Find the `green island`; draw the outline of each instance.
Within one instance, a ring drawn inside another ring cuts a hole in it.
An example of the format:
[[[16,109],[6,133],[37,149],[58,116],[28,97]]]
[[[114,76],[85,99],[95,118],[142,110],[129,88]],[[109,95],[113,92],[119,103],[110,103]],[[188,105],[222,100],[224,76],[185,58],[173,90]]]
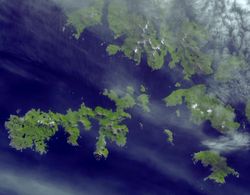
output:
[[[41,154],[47,153],[47,143],[56,133],[61,126],[68,135],[68,143],[74,146],[78,146],[78,140],[80,136],[80,125],[82,125],[87,132],[92,128],[92,120],[96,120],[99,125],[99,134],[97,138],[96,149],[94,153],[97,158],[108,157],[107,141],[114,142],[119,146],[124,146],[126,142],[128,127],[122,122],[126,119],[130,119],[131,115],[125,111],[137,105],[143,109],[148,108],[148,105],[138,102],[134,91],[133,87],[128,86],[125,92],[119,95],[113,90],[104,89],[103,95],[107,96],[110,100],[114,101],[116,108],[115,110],[103,108],[99,106],[93,109],[88,107],[83,103],[78,110],[72,111],[71,109],[67,110],[66,114],[55,113],[51,111],[47,112],[32,109],[23,116],[11,115],[5,126],[8,131],[10,140],[11,140],[10,145],[17,150],[21,150],[30,148]],[[141,94],[146,96],[145,93]]]
[[[165,64],[167,55],[171,58],[168,65],[171,71],[180,66],[183,72],[183,79],[190,80],[193,75],[212,75],[213,79],[223,83],[231,80],[236,72],[246,68],[247,64],[243,56],[229,55],[220,60],[217,67],[212,66],[214,62],[214,56],[206,49],[209,39],[208,33],[204,26],[188,18],[178,21],[171,21],[175,19],[168,16],[168,10],[172,8],[166,1],[154,0],[143,1],[137,0],[86,0],[86,4],[82,7],[67,11],[67,22],[66,27],[71,26],[75,29],[74,36],[78,40],[85,29],[98,25],[103,25],[102,21],[107,21],[112,37],[106,49],[107,55],[114,56],[119,52],[139,65],[145,54],[148,66],[153,70],[160,70]],[[102,157],[107,158],[109,153],[107,143],[114,143],[122,148],[126,143],[129,130],[125,123],[126,119],[131,119],[130,109],[137,107],[146,112],[150,112],[150,98],[146,87],[142,85],[137,92],[129,85],[123,94],[113,90],[104,89],[103,95],[108,97],[115,105],[115,109],[109,109],[98,106],[94,108],[87,107],[84,103],[75,111],[69,109],[63,114],[50,111],[46,112],[39,110],[32,109],[23,116],[11,115],[5,126],[9,133],[10,145],[17,150],[32,149],[41,154],[48,152],[48,143],[61,127],[68,135],[67,143],[77,147],[83,126],[85,131],[91,131],[93,120],[99,124],[96,146],[94,153],[97,159]],[[233,107],[224,103],[214,95],[207,92],[206,85],[200,84],[184,89],[179,89],[186,85],[180,81],[175,84],[177,89],[163,99],[167,107],[177,106],[176,113],[177,117],[181,117],[178,107],[184,103],[191,113],[191,121],[198,125],[206,121],[210,122],[212,127],[222,134],[226,135],[236,131],[241,125],[235,121],[235,111]],[[218,183],[225,183],[225,178],[230,175],[238,177],[239,173],[232,168],[228,166],[226,158],[214,151],[202,151],[194,154],[193,162],[201,162],[204,167],[211,167],[211,174],[206,178]],[[167,137],[167,142],[173,143],[174,137],[172,131],[165,128],[164,132]],[[250,122],[250,100],[246,104],[245,114]],[[152,13],[159,13],[155,15],[145,14],[150,11],[141,8],[153,9]],[[139,124],[143,129],[143,123]],[[102,12],[106,9],[107,13]]]
[[[176,106],[180,105],[184,103],[191,112],[191,121],[198,125],[208,120],[211,124],[211,126],[223,134],[228,134],[233,132],[237,130],[240,126],[240,124],[234,121],[235,117],[234,109],[230,106],[225,104],[213,95],[207,93],[205,85],[196,85],[187,89],[179,89],[173,92],[168,96],[164,100],[167,106]],[[194,160],[196,162],[201,161],[204,167],[211,166],[212,174],[206,178],[213,180],[218,183],[225,183],[225,177],[231,174],[238,177],[239,174],[233,169],[227,166],[226,158],[220,156],[217,152],[211,151],[203,151],[194,154]],[[179,111],[180,110],[176,109],[177,115],[179,115]]]
[[[141,107],[144,112],[150,112],[149,103],[150,103],[149,100],[150,98],[147,92],[147,88],[146,90],[145,86],[141,85],[140,90],[141,96],[140,94],[137,98],[138,106]]]
[[[208,179],[215,181],[217,183],[224,184],[225,182],[225,177],[229,176],[227,175],[232,175],[238,177],[239,177],[239,173],[232,168],[227,165],[227,159],[221,156],[216,152],[212,151],[200,151],[202,152],[195,153],[193,159],[195,164],[196,163],[200,161],[204,167],[210,166],[211,168],[211,172],[212,172],[209,176],[205,178],[205,180]]]
[[[76,30],[75,34],[74,34],[77,39],[79,39],[82,32],[88,27],[95,26],[93,25],[101,24],[102,15],[102,11],[104,3],[104,0],[87,0],[86,3],[88,4],[84,7],[76,10],[71,11],[68,15],[68,21],[67,25],[71,25],[76,28],[74,29]]]
[[[191,119],[194,123],[199,125],[207,120],[211,122],[211,126],[217,130],[222,133],[226,133],[234,131],[239,128],[240,124],[234,121],[235,117],[234,109],[230,105],[226,105],[215,96],[211,94],[207,94],[205,85],[197,85],[187,89],[179,89],[173,92],[168,96],[164,100],[167,106],[175,106],[180,105],[184,103],[186,104],[191,113]]]
[[[118,52],[120,51],[120,47],[116,45],[111,44],[107,47],[106,51],[107,51],[109,55],[114,55]]]
[[[166,9],[170,9],[172,7],[167,3],[151,0],[144,2],[137,0],[133,1],[134,7],[138,7],[138,9],[134,9],[129,6],[131,2],[122,0],[110,0],[108,3],[108,12],[106,16],[110,30],[114,33],[114,40],[124,37],[123,42],[119,45],[112,43],[106,48],[108,55],[114,55],[119,51],[121,52],[130,59],[134,60],[136,64],[140,64],[143,54],[146,54],[148,66],[155,70],[161,69],[165,62],[165,58],[169,52],[171,59],[169,66],[172,68],[176,67],[176,64],[180,64],[183,68],[185,79],[190,79],[191,76],[197,73],[208,74],[214,73],[211,67],[212,63],[212,57],[203,49],[208,41],[208,36],[203,26],[188,20],[180,21],[180,26],[176,29],[169,20]],[[105,4],[103,0],[96,0],[89,3],[84,7],[67,13],[68,19],[68,25],[72,25],[76,30],[75,37],[79,38],[81,33],[87,28],[93,26],[102,24],[102,11]],[[140,9],[145,2],[147,6],[153,8],[155,13],[160,13],[156,16],[149,16],[145,13],[147,10]]]
[[[171,143],[172,145],[174,140],[173,132],[171,130],[167,129],[165,129],[164,132],[167,136],[167,142]]]
[[[211,66],[211,58],[208,54],[200,52],[203,46],[202,42],[207,39],[206,34],[202,26],[188,21],[183,21],[180,29],[176,32],[171,31],[171,25],[167,25],[166,15],[162,14],[159,18],[143,17],[145,16],[133,10],[126,9],[127,6],[126,1],[118,0],[111,3],[110,2],[108,20],[110,29],[115,33],[115,38],[118,38],[124,34],[126,37],[123,44],[115,47],[115,51],[122,51],[129,58],[134,60],[138,64],[140,64],[142,54],[146,53],[148,65],[154,70],[161,69],[164,64],[166,55],[169,52],[172,58],[170,65],[171,69],[175,67],[177,63],[181,62],[186,79],[195,74],[201,72],[205,74],[210,74],[213,72]],[[160,13],[164,13],[164,12],[157,2],[149,1]],[[114,48],[114,44],[108,47],[109,55],[113,55],[117,52],[110,52],[110,47]],[[174,34],[178,36],[174,38]]]

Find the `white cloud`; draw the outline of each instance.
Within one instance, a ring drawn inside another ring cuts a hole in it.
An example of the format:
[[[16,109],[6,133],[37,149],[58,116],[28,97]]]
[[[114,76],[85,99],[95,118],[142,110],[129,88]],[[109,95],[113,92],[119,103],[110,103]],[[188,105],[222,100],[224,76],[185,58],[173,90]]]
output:
[[[5,170],[6,171],[1,171],[0,180],[0,190],[3,189],[16,193],[20,195],[35,195],[33,194],[40,195],[53,195],[57,194],[64,195],[69,195],[76,194],[76,192],[68,187],[67,186],[58,184],[51,181],[46,181],[40,178],[35,178],[34,176],[30,175],[23,174],[16,172]]]
[[[231,152],[239,150],[248,150],[250,146],[250,136],[248,133],[244,133],[234,132],[235,133],[227,134],[229,135],[218,137],[220,138],[206,140],[202,142],[202,144],[212,150],[218,151],[224,153]]]

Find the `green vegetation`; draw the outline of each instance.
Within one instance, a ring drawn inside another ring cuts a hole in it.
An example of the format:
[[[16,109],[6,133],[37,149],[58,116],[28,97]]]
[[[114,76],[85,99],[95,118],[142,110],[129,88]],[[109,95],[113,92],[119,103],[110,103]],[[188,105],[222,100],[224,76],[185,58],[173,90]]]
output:
[[[228,56],[221,60],[221,61],[218,67],[214,76],[216,81],[225,82],[232,80],[233,79],[233,75],[240,70],[244,70],[248,66],[246,62],[243,57],[237,56]]]
[[[164,132],[167,136],[167,142],[171,143],[172,145],[174,140],[173,133],[171,130],[165,129]]]
[[[167,106],[174,106],[182,104],[184,101],[187,105],[187,106],[191,112],[191,120],[196,124],[200,124],[208,119],[211,123],[212,127],[213,127],[222,133],[226,133],[230,131],[234,131],[239,128],[240,124],[234,121],[235,117],[234,109],[230,105],[226,105],[213,95],[206,93],[206,89],[204,85],[197,85],[188,89],[180,89],[173,92],[167,97],[164,100]]]
[[[148,95],[145,87],[143,86],[141,86],[140,91],[141,93],[136,97],[133,87],[129,86],[128,86],[126,92],[122,98],[119,97],[117,93],[113,90],[109,90],[105,89],[103,95],[108,96],[111,100],[115,102],[117,109],[122,110],[132,108],[136,105],[141,108],[144,112],[150,112],[149,103],[149,95]],[[145,88],[142,88],[143,87]],[[145,92],[142,92],[143,91]]]
[[[109,90],[105,89],[103,95],[107,96],[110,99],[115,102],[116,106],[118,110],[122,110],[130,108],[133,108],[136,104],[134,96],[134,90],[131,86],[127,87],[127,90],[123,97],[121,97],[113,90]]]
[[[11,140],[10,145],[18,150],[22,150],[28,148],[33,148],[38,152],[42,154],[46,152],[47,146],[45,142],[49,140],[55,134],[58,129],[57,121],[53,118],[54,114],[50,112],[48,113],[41,112],[40,110],[33,110],[33,109],[28,112],[27,112],[25,116],[21,117],[15,116],[16,115],[11,115],[8,122],[5,123],[7,129],[9,129],[9,137]]]
[[[237,177],[239,177],[239,173],[227,165],[227,161],[226,158],[220,156],[217,152],[211,151],[200,151],[202,152],[195,153],[194,156],[194,162],[197,163],[198,161],[202,161],[201,162],[204,167],[210,166],[211,168],[212,173],[206,178],[204,179],[209,179],[214,181],[217,183],[221,183],[221,184],[225,183],[225,177],[227,177],[229,175],[233,175]]]
[[[47,142],[52,138],[58,130],[59,125],[64,128],[66,133],[69,135],[68,139],[68,143],[72,145],[78,145],[77,141],[80,135],[79,124],[81,123],[88,131],[91,127],[91,123],[89,119],[95,117],[95,113],[89,108],[82,104],[78,111],[72,111],[70,108],[65,115],[54,113],[50,111],[46,113],[39,110],[35,110],[33,109],[28,112],[22,117],[11,115],[9,119],[5,125],[9,132],[9,136],[11,140],[10,145],[18,150],[22,150],[27,148],[31,148],[38,152],[42,154],[47,152]]]
[[[207,52],[208,35],[203,26],[188,19],[180,20],[177,25],[174,17],[168,18],[166,8],[167,4],[163,6],[163,2],[159,0],[152,0],[144,1],[136,0],[132,1],[133,5],[131,7],[131,1],[121,0],[86,0],[85,6],[69,12],[67,23],[75,28],[74,36],[78,39],[86,28],[101,24],[103,19],[107,21],[115,42],[120,44],[109,44],[105,51],[111,56],[120,52],[137,64],[141,63],[142,55],[146,55],[148,66],[153,70],[159,70],[164,66],[167,53],[171,56],[169,66],[172,70],[179,64],[183,69],[184,79],[189,79],[196,74],[203,74],[208,75],[213,73],[212,65],[213,61],[211,54]],[[109,153],[108,143],[114,143],[118,146],[123,147],[126,143],[129,130],[126,124],[124,124],[125,120],[133,118],[128,112],[137,106],[145,112],[150,112],[150,98],[145,87],[141,85],[139,90],[135,91],[133,87],[129,86],[125,91],[118,91],[105,89],[103,95],[107,97],[114,102],[115,108],[109,109],[101,107],[89,108],[83,103],[78,110],[68,109],[65,114],[55,113],[51,111],[45,112],[33,109],[29,111],[23,116],[11,115],[5,125],[8,130],[11,146],[18,150],[22,150],[30,148],[42,154],[46,153],[48,148],[47,144],[60,128],[63,128],[68,137],[67,142],[74,146],[78,146],[82,127],[87,131],[91,130],[93,121],[97,122],[99,126],[96,147],[94,154],[98,159],[102,157],[107,158]],[[209,121],[212,127],[224,134],[229,133],[238,129],[240,124],[235,121],[235,113],[233,108],[223,102],[214,95],[207,93],[205,85],[197,85],[187,89],[179,89],[173,92],[168,96],[164,100],[167,106],[177,106],[185,103],[191,114],[191,120],[198,125],[205,121]],[[225,183],[225,178],[229,175],[239,176],[238,172],[227,165],[227,160],[218,153],[213,151],[202,151],[194,154],[194,162],[196,163],[200,161],[204,167],[210,166],[212,173],[205,179],[211,179],[218,183]],[[235,73],[246,68],[247,64],[243,57],[231,55],[233,56],[225,56],[219,63],[213,78],[220,82],[226,82],[232,79]],[[174,144],[174,136],[171,130],[165,129],[164,132],[167,136],[167,142]],[[250,122],[250,101],[247,101],[245,113]],[[106,2],[107,4],[107,15],[102,13]],[[177,82],[174,87],[181,88],[181,82]],[[180,118],[180,110],[176,109],[176,116]],[[141,122],[139,127],[144,128]]]
[[[140,90],[141,93],[146,93],[147,90],[144,85],[141,85]]]
[[[106,49],[109,55],[115,55],[119,50],[120,52],[120,47],[116,45],[112,45],[112,44],[108,46],[107,49]]]
[[[78,142],[77,142],[80,135],[79,124],[81,124],[84,126],[85,130],[89,130],[91,129],[91,125],[90,118],[94,118],[95,116],[95,112],[91,109],[82,104],[79,110],[77,111],[72,111],[70,108],[65,115],[55,113],[53,118],[55,119],[56,118],[57,119],[56,122],[58,125],[58,126],[62,126],[69,135],[68,139],[68,143],[72,145],[77,146],[78,144]]]
[[[108,13],[109,28],[114,32],[115,36],[115,38],[117,38],[127,33],[131,30],[132,25],[135,25],[133,20],[134,18],[135,17],[129,15],[128,10],[127,2],[123,0],[111,0],[109,4]]]
[[[106,159],[109,153],[107,148],[106,147],[107,140],[114,142],[119,146],[124,146],[126,143],[126,137],[128,132],[128,128],[125,124],[120,124],[127,118],[132,118],[129,114],[124,111],[119,109],[119,108],[114,112],[110,110],[107,110],[103,108],[99,107],[95,108],[96,115],[95,119],[98,120],[100,128],[99,129],[99,135],[97,139],[95,155],[100,157],[104,156]]]
[[[175,67],[176,63],[181,62],[181,66],[182,66],[184,70],[185,79],[189,79],[193,75],[197,73],[209,74],[213,73],[212,66],[211,68],[212,63],[212,59],[210,55],[203,51],[203,47],[204,47],[207,41],[207,34],[203,27],[193,22],[188,21],[184,21],[181,26],[181,27],[177,33],[177,38],[172,40],[176,40],[173,48],[169,49],[172,59],[170,63],[171,68]]]
[[[137,98],[137,105],[142,108],[143,111],[146,112],[150,112],[149,103],[149,95],[147,94],[147,90],[142,84],[140,88],[141,96],[140,94]]]
[[[206,44],[208,37],[206,32],[202,26],[188,20],[181,21],[178,27],[171,25],[167,18],[168,13],[166,11],[169,5],[168,3],[151,0],[144,2],[137,0],[133,1],[134,6],[130,6],[129,1],[121,0],[110,0],[108,3],[108,8],[107,19],[110,30],[113,31],[115,39],[124,37],[124,41],[119,45],[110,44],[107,48],[108,55],[114,55],[119,51],[123,52],[128,58],[133,60],[140,65],[142,54],[145,53],[147,57],[147,64],[154,70],[161,69],[165,62],[165,57],[169,51],[172,59],[169,65],[173,69],[179,61],[184,70],[185,79],[189,79],[193,75],[197,73],[210,74],[213,72],[211,65],[212,59],[203,49]],[[76,30],[75,37],[79,38],[84,29],[102,23],[104,0],[96,0],[92,1],[88,0],[84,7],[73,11],[68,14],[68,25],[72,25]],[[158,13],[155,15],[148,14],[147,9],[152,13]],[[144,9],[140,9],[145,5]]]
[[[55,134],[58,130],[58,126],[63,127],[64,131],[68,134],[68,143],[77,147],[80,134],[80,126],[82,125],[87,132],[92,126],[91,120],[96,120],[99,124],[99,134],[97,138],[95,156],[99,158],[103,156],[103,157],[107,158],[108,154],[108,150],[106,146],[108,141],[114,142],[119,146],[124,146],[126,143],[126,138],[128,131],[128,127],[122,123],[126,119],[130,119],[131,115],[124,110],[134,107],[137,103],[133,87],[127,87],[126,92],[119,94],[113,90],[104,90],[103,94],[111,100],[115,102],[116,108],[115,110],[107,109],[100,107],[92,109],[82,104],[78,110],[74,111],[70,109],[65,113],[67,114],[54,113],[50,111],[48,113],[33,109],[28,112],[22,117],[11,115],[5,125],[8,130],[11,141],[10,145],[16,149],[19,150],[30,148],[42,154],[47,152],[47,143]],[[140,100],[137,106],[141,106],[143,110],[148,111],[147,103],[143,102],[142,107]],[[147,95],[144,93],[139,95],[138,100],[141,96]]]
[[[143,94],[139,96],[138,96],[137,100],[138,102],[138,106],[139,106],[146,112],[150,112],[150,109],[148,105],[149,103],[149,96],[147,94]]]
[[[85,3],[87,3],[86,7],[81,8],[74,11],[68,14],[68,21],[67,25],[72,25],[76,30],[75,36],[78,40],[83,30],[84,32],[85,28],[96,25],[101,23],[102,15],[102,11],[104,3],[104,0],[92,0],[88,2]]]
[[[168,51],[171,54],[172,60],[169,67],[174,68],[176,64],[180,62],[184,69],[185,78],[187,79],[196,73],[211,74],[213,71],[211,67],[212,61],[211,57],[201,50],[205,46],[204,42],[207,38],[205,30],[200,25],[187,21],[182,22],[181,25],[177,32],[172,32],[166,21],[164,13],[161,18],[156,21],[154,17],[148,18],[141,13],[137,13],[136,11],[128,9],[127,1],[117,0],[112,0],[109,6],[108,19],[110,28],[114,33],[116,38],[126,34],[126,36],[124,43],[116,48],[120,48],[128,58],[133,59],[138,65],[140,62],[142,53],[146,53],[148,65],[154,70],[160,69],[164,65],[165,57]],[[159,12],[161,9],[155,4]]]
[[[133,59],[137,64],[140,64],[141,60],[142,53],[146,53],[148,65],[154,70],[160,69],[164,64],[164,59],[167,53],[167,44],[161,36],[160,38],[157,28],[156,21],[152,21],[141,13],[134,10],[130,10],[128,5],[126,1],[120,0],[112,0],[109,6],[108,17],[109,25],[110,29],[114,32],[114,37],[118,38],[124,35],[126,36],[125,40],[121,46],[117,46],[129,59]],[[147,3],[151,3],[153,7],[158,7],[160,10],[158,3],[151,1]],[[134,3],[137,4],[142,3],[142,2],[135,1]],[[164,32],[165,34],[169,32]]]

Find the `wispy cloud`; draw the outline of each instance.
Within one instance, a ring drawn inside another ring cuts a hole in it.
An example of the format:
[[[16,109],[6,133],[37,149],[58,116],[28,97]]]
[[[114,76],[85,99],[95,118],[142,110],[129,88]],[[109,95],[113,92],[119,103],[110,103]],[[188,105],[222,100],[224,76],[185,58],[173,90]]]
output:
[[[100,195],[106,193],[112,195],[119,193],[117,191],[122,184],[119,182],[112,179],[107,181],[104,177],[94,179],[88,176],[83,174],[67,175],[58,172],[58,170],[46,170],[44,166],[40,166],[39,169],[19,167],[15,165],[6,165],[4,166],[2,162],[0,166],[1,171],[0,178],[0,194],[6,194],[7,191],[8,194],[29,195],[53,195],[57,194],[64,195],[76,195],[80,194],[85,195]]]
[[[69,195],[76,194],[73,189],[68,188],[64,185],[56,184],[50,181],[44,181],[24,174],[20,174],[8,171],[1,171],[0,180],[0,192],[4,190],[7,191],[14,193],[12,194],[27,195],[35,195],[33,194],[40,195],[45,195],[45,194],[49,195],[56,194],[65,195]]]
[[[248,150],[250,147],[250,135],[249,133],[245,133],[235,132],[215,139],[211,139],[203,141],[202,144],[212,150],[218,151],[223,153],[234,152],[232,151],[243,150]]]

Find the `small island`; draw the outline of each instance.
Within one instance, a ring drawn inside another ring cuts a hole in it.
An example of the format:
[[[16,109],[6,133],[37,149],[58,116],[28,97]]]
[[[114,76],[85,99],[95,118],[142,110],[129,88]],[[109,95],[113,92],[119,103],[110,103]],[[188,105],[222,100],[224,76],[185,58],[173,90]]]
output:
[[[212,173],[207,177],[206,176],[205,180],[208,179],[212,180],[217,183],[224,184],[225,182],[225,177],[229,176],[227,175],[232,175],[238,177],[239,177],[239,173],[227,165],[227,161],[226,158],[220,156],[219,153],[211,151],[200,151],[202,152],[195,153],[194,156],[193,161],[194,159],[194,163],[196,163],[200,161],[204,167],[211,167],[211,169]]]
[[[164,132],[167,136],[167,142],[171,143],[172,145],[174,140],[173,132],[171,130],[167,129],[165,129]]]

